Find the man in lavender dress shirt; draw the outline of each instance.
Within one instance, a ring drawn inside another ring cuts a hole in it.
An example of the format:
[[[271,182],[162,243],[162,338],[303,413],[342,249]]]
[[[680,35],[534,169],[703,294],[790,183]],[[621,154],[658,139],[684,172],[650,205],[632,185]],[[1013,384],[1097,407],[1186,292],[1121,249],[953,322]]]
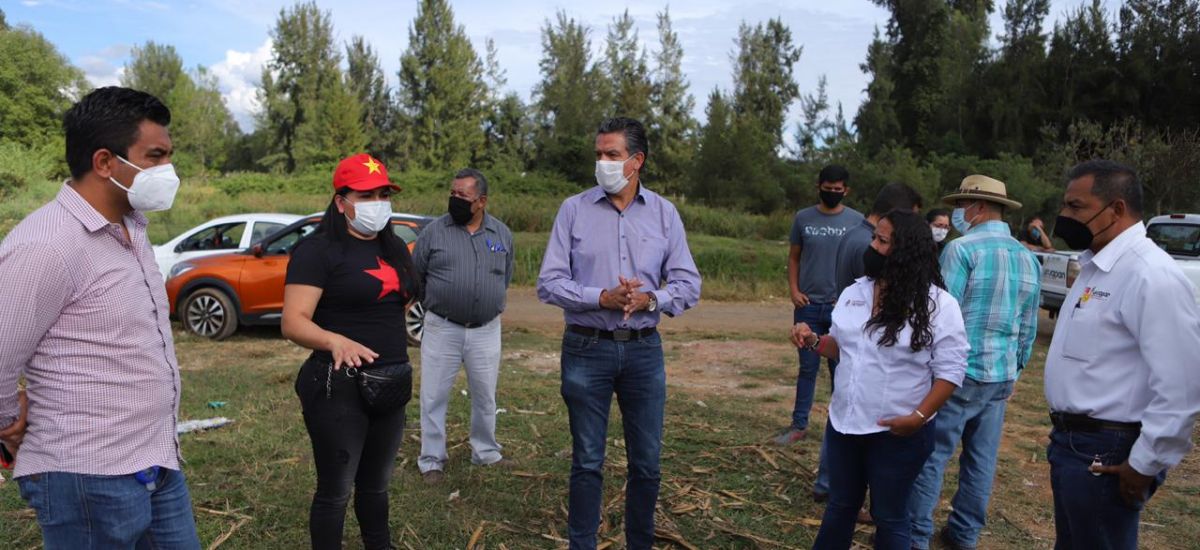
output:
[[[144,212],[170,208],[179,182],[170,163],[173,146],[167,130],[170,110],[151,95],[126,88],[106,87],[91,92],[68,111],[64,119],[67,163],[73,177],[61,187],[56,198],[26,217],[0,244],[0,437],[0,441],[16,455],[15,476],[22,496],[36,512],[47,550],[121,549],[136,548],[199,549],[199,542],[175,432],[180,393],[180,377],[168,315],[167,295],[148,239]],[[16,384],[22,373],[27,381],[28,410]]]
[[[673,317],[697,304],[702,281],[689,250],[680,216],[672,203],[642,186],[639,176],[649,154],[644,126],[633,119],[615,118],[601,123],[595,141],[597,186],[563,201],[549,239],[537,286],[539,300],[563,308],[566,326],[561,355],[561,392],[568,409],[573,448],[569,495],[568,535],[571,549],[596,549],[602,497],[602,471],[611,398],[615,391],[621,411],[628,462],[625,525],[627,548],[638,550],[651,548],[654,534],[654,516],[660,481],[659,463],[666,391],[662,343],[656,328],[661,312]]]

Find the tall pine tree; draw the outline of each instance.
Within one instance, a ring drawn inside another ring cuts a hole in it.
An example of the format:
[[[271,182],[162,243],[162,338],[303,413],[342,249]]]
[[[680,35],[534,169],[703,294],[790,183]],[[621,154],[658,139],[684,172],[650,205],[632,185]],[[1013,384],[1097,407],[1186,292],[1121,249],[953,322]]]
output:
[[[696,104],[688,90],[689,84],[682,70],[682,60],[684,53],[677,34],[672,27],[669,10],[657,13],[659,46],[654,55],[653,87],[650,101],[651,113],[649,119],[648,136],[653,152],[653,160],[647,164],[647,176],[659,190],[665,193],[683,193],[686,188],[684,180],[687,176],[695,155],[697,123],[691,114]]]
[[[298,168],[332,160],[360,151],[367,143],[359,120],[361,109],[356,98],[346,88],[340,68],[341,57],[335,43],[331,17],[310,1],[297,4],[291,9],[282,9],[271,33],[273,56],[263,69],[260,103],[263,107],[258,120],[259,129],[267,134],[269,141],[268,154],[258,161],[261,165],[290,172]]]
[[[386,164],[396,160],[398,145],[395,134],[399,130],[396,126],[396,108],[392,99],[392,91],[388,85],[378,55],[372,46],[361,36],[354,36],[346,46],[346,59],[347,63],[346,84],[361,106],[360,124],[367,138],[366,150]]]
[[[426,169],[441,170],[461,168],[473,163],[483,151],[484,137],[483,129],[486,112],[487,89],[483,80],[483,67],[462,26],[456,24],[448,0],[420,0],[416,17],[409,29],[409,47],[400,60],[399,83],[399,102],[406,120],[409,137],[406,141],[412,165]]]
[[[599,92],[604,81],[603,71],[592,64],[589,30],[583,25],[560,10],[553,22],[547,20],[542,29],[542,55],[539,66],[542,79],[534,88],[534,108],[536,119],[537,168],[560,172],[570,180],[584,186],[594,185],[593,162],[594,133],[599,123],[606,115]]]

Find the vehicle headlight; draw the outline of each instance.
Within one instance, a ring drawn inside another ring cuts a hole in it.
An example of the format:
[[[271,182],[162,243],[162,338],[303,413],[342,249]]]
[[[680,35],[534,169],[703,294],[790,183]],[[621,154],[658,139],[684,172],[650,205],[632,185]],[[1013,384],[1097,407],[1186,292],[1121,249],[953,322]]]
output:
[[[187,262],[181,262],[172,266],[166,280],[169,280],[185,273],[195,268],[194,265]]]

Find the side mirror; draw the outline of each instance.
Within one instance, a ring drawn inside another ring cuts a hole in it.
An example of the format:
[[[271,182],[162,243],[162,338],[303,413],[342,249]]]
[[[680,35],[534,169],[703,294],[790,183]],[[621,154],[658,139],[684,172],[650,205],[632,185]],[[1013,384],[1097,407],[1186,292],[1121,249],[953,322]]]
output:
[[[262,244],[256,244],[252,246],[251,253],[257,258],[263,257],[264,253],[264,249]]]

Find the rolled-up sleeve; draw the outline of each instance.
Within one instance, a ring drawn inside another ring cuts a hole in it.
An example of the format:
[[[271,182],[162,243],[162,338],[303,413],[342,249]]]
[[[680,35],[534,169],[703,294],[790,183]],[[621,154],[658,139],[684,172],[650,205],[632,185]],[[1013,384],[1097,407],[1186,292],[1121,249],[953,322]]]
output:
[[[537,283],[537,295],[542,302],[560,307],[567,311],[586,311],[599,309],[599,298],[604,289],[596,287],[585,287],[574,280],[571,263],[571,230],[574,223],[576,204],[569,199],[563,203],[556,217],[547,245]]]
[[[669,316],[676,316],[695,306],[699,301],[701,289],[701,278],[689,248],[684,227],[678,212],[672,209],[670,223],[668,227],[668,249],[663,264],[663,277],[667,283],[662,288],[654,292],[660,311]]]
[[[930,365],[934,378],[948,381],[961,387],[965,373],[970,348],[960,307],[957,301],[948,292],[938,292],[937,310],[931,320],[933,336],[932,357]]]
[[[17,382],[44,336],[56,322],[73,294],[73,285],[67,265],[58,251],[45,244],[36,243],[0,247],[0,287],[0,340],[0,428],[9,426],[17,419],[19,412],[17,393]]]
[[[1196,358],[1200,356],[1200,310],[1193,299],[1193,287],[1179,272],[1171,276],[1151,281],[1145,278],[1136,283],[1135,291],[1127,293],[1121,310],[1126,312],[1126,326],[1132,335],[1149,370],[1148,387],[1152,395],[1141,419],[1141,434],[1132,449],[1128,460],[1131,467],[1143,475],[1152,476],[1178,464],[1192,447],[1191,436],[1200,408],[1200,374]]]

